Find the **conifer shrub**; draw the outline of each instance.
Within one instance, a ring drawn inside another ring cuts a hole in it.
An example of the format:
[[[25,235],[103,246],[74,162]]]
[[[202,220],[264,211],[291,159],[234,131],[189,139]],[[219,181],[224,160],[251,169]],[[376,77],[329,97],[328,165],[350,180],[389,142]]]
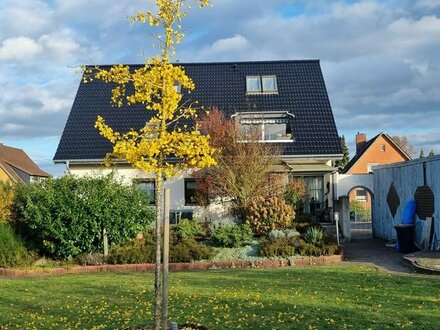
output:
[[[30,264],[35,257],[34,253],[29,251],[24,244],[23,240],[15,233],[12,227],[8,224],[0,224],[0,268],[12,268],[26,265]]]

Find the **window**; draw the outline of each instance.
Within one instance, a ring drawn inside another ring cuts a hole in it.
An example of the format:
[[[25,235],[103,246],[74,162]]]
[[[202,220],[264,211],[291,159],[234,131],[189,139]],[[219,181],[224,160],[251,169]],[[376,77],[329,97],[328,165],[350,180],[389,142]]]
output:
[[[260,77],[258,76],[248,76],[246,79],[246,83],[247,93],[261,93],[261,84]]]
[[[378,163],[369,163],[367,166],[367,172],[369,173],[373,173],[373,167],[377,166],[380,164]]]
[[[277,91],[277,87],[276,76],[262,76],[262,79],[263,93],[276,93]]]
[[[261,141],[292,141],[291,127],[288,118],[265,118],[260,116],[260,118],[243,118],[239,120],[240,128],[242,133],[244,137],[254,137]]]
[[[382,152],[385,152],[386,148],[385,144],[382,144],[380,148],[381,153]]]
[[[173,86],[173,87],[176,91],[176,92],[180,94],[181,92],[181,84],[177,82],[175,82]]]
[[[308,196],[308,200],[306,202],[304,206],[305,212],[315,216],[319,215],[320,211],[324,206],[324,183],[323,176],[312,176],[308,177],[303,177],[306,184]]]
[[[155,182],[152,180],[136,180],[136,186],[142,191],[146,193],[149,198],[150,204],[155,204],[156,200],[155,189]]]
[[[357,189],[356,192],[356,200],[359,201],[367,201],[367,191],[363,189]]]
[[[197,184],[195,180],[193,179],[185,179],[184,184],[185,206],[186,205],[197,205],[196,194],[196,190]]]
[[[276,76],[272,75],[273,76],[246,76],[246,90],[248,94],[265,94],[278,93]]]

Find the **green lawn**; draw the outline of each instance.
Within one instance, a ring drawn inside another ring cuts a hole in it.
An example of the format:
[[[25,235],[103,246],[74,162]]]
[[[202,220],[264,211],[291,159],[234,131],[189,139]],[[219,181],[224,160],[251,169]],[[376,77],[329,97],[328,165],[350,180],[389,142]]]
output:
[[[435,329],[440,325],[440,277],[426,276],[415,277],[391,275],[365,266],[338,265],[329,267],[289,268],[270,270],[216,270],[201,272],[183,272],[171,274],[171,318],[180,322],[202,323],[215,329],[384,329],[388,328]],[[151,322],[152,273],[113,274],[105,273],[88,275],[74,275],[36,279],[0,279],[0,329],[119,329]]]

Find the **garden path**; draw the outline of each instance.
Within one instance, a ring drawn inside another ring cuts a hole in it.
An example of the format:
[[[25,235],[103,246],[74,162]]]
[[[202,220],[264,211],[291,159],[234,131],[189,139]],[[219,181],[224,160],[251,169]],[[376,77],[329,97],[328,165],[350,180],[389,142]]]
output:
[[[395,250],[395,248],[387,247],[385,246],[386,242],[379,239],[364,239],[360,240],[354,240],[350,243],[346,243],[344,247],[345,263],[366,263],[389,272],[405,274],[416,274],[416,272],[412,266],[406,263],[402,257],[403,255]]]

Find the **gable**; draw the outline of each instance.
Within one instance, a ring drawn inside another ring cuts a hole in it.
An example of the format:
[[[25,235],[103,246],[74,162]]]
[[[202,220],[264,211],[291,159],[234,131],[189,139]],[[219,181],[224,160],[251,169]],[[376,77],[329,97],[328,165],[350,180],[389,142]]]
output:
[[[28,156],[23,150],[7,146],[0,143],[0,167],[5,174],[11,180],[15,182],[22,181],[29,182],[31,176],[45,177],[49,177],[50,175],[44,171],[39,168]]]
[[[214,107],[225,112],[227,117],[242,112],[287,112],[292,114],[294,118],[291,123],[293,143],[277,143],[286,155],[338,155],[342,154],[337,131],[320,66],[317,60],[302,61],[233,62],[217,63],[198,63],[178,64],[185,68],[187,75],[192,78],[196,86],[190,97],[184,93],[182,101],[197,100],[206,108]],[[151,118],[151,114],[138,105],[132,106],[124,105],[120,108],[112,107],[110,101],[112,85],[96,80],[86,84],[81,82],[54,159],[55,161],[78,160],[102,160],[106,153],[111,151],[111,144],[100,136],[94,125],[98,115],[104,117],[109,125],[118,131],[126,131],[140,128]],[[246,93],[246,76],[276,76],[277,93],[268,93],[252,94]],[[131,65],[132,69],[140,68],[140,65]]]
[[[363,148],[359,152],[347,165],[344,169],[343,173],[359,174],[368,172],[369,165],[382,165],[405,161],[412,159],[401,149],[395,143],[387,134],[381,133],[376,136],[367,142]]]

